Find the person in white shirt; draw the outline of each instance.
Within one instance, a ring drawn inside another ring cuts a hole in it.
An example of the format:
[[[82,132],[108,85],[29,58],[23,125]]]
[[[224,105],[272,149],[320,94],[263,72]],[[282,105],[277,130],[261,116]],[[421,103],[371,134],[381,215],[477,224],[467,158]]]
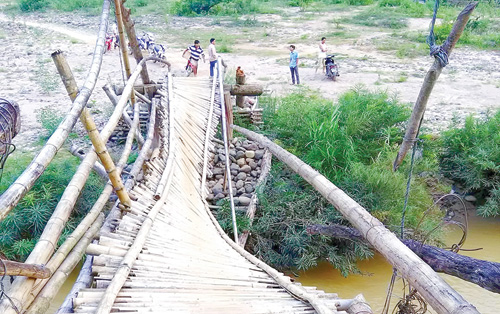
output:
[[[213,77],[214,75],[214,69],[217,62],[218,55],[217,54],[215,46],[215,38],[211,38],[210,40],[210,44],[208,47],[208,55],[210,63],[210,77]]]
[[[326,37],[322,37],[320,43],[319,43],[318,62],[318,68],[321,64],[323,67],[323,73],[325,73],[326,68],[325,64],[325,60],[327,53],[328,49],[326,43]]]

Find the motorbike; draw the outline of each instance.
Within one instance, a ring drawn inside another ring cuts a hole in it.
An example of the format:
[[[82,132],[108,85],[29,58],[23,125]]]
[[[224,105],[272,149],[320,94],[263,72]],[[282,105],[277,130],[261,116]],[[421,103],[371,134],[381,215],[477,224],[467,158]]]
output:
[[[338,64],[335,63],[334,58],[336,56],[332,55],[327,55],[325,59],[326,74],[325,74],[327,78],[331,79],[335,82],[337,77],[340,76]]]

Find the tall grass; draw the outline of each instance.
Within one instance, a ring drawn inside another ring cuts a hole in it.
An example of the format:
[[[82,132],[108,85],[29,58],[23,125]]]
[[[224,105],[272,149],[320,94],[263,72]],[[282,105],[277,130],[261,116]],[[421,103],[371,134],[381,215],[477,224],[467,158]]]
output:
[[[469,116],[466,120],[464,126],[455,125],[449,130],[444,133],[442,138],[443,146],[443,151],[440,157],[440,165],[443,172],[446,176],[462,184],[466,192],[478,192],[485,200],[484,204],[478,207],[478,212],[484,216],[493,216],[500,215],[500,110],[495,114],[490,116],[483,120]]]
[[[395,174],[392,170],[392,161],[397,151],[397,145],[402,139],[404,122],[408,119],[410,112],[409,106],[401,103],[384,92],[372,92],[362,88],[357,88],[343,94],[335,104],[311,92],[295,93],[279,99],[264,99],[261,103],[265,104],[264,118],[266,123],[264,131],[278,143],[312,166],[356,200],[391,229],[398,229],[406,188],[408,164],[404,164],[402,169]],[[344,219],[315,192],[295,175],[290,174],[283,165],[277,163],[272,180],[261,197],[261,214],[257,219],[254,230],[256,251],[263,259],[280,267],[308,268],[319,259],[326,258],[345,273],[354,270],[351,263],[358,258],[367,257],[364,248],[331,241],[325,238],[313,239],[305,233],[305,226],[315,223],[345,223]],[[433,207],[433,200],[425,183],[432,178],[427,175],[423,177],[416,176],[411,184],[411,196],[408,207],[407,224],[409,229],[414,228],[425,210]],[[423,157],[417,161],[415,172],[433,174],[438,171],[435,145],[430,145]],[[415,237],[432,229],[437,224],[439,213],[436,209],[421,231],[414,231]]]

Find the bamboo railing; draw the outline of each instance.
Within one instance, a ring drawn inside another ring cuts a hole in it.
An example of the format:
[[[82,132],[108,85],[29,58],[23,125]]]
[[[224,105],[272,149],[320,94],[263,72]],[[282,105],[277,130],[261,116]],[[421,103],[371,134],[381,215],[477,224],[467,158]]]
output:
[[[330,202],[340,212],[348,219],[351,224],[359,230],[369,243],[387,259],[409,282],[438,313],[469,314],[475,314],[479,313],[473,305],[469,303],[414,253],[407,247],[377,219],[340,189],[318,172],[295,156],[263,136],[238,126],[232,125],[234,129],[267,148],[280,160],[286,164],[308,182]]]

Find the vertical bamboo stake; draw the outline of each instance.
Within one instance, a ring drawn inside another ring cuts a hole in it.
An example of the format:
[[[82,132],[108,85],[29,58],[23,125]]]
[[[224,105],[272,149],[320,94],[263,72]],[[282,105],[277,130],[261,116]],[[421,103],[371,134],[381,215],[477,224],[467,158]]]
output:
[[[90,113],[87,108],[84,108],[81,114],[80,119],[82,123],[87,131],[96,152],[107,172],[110,180],[122,204],[127,207],[131,207],[131,201],[129,195],[125,190],[120,176],[108,151],[105,144],[100,137],[97,127]],[[70,97],[73,102],[78,92],[78,88],[75,81],[71,70],[64,56],[60,50],[58,50],[51,55]]]
[[[121,4],[121,0],[114,0],[115,4],[115,10],[116,16],[119,35],[120,41],[120,48],[122,55],[127,79],[129,79],[131,75],[130,63],[128,58],[127,47],[125,39],[125,36],[123,32],[124,27],[123,24]],[[135,98],[135,94],[132,92],[130,96],[131,101],[133,106],[136,103]]]
[[[405,135],[405,136],[393,165],[393,170],[396,171],[402,162],[408,151],[414,143],[421,124],[428,100],[435,84],[442,71],[443,67],[438,60],[435,60],[428,72],[425,78],[412,112]],[[450,55],[456,43],[460,37],[470,17],[478,2],[474,2],[467,5],[457,18],[449,35],[442,47],[445,52]]]
[[[130,47],[132,51],[137,63],[139,63],[143,58],[142,52],[138,44],[134,24],[130,17],[130,9],[127,9],[124,5],[124,1],[121,1],[122,16],[122,20],[130,43]],[[141,78],[144,84],[150,83],[149,75],[148,73],[146,64],[145,63],[141,73]],[[151,98],[150,92],[148,94]]]

